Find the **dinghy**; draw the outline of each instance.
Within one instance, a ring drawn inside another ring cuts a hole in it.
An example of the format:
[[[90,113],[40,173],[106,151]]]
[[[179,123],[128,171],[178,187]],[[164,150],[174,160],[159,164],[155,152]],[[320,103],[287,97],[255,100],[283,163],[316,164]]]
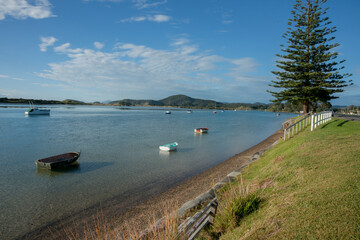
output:
[[[173,151],[177,149],[178,144],[177,142],[173,142],[173,143],[166,144],[159,146],[159,149],[163,151]]]
[[[37,166],[37,167],[50,169],[51,170],[53,169],[66,167],[72,164],[79,158],[80,154],[80,152],[68,152],[70,153],[66,153],[37,160],[35,163]]]
[[[204,127],[200,127],[202,128],[195,128],[194,131],[196,133],[208,133],[208,128]]]

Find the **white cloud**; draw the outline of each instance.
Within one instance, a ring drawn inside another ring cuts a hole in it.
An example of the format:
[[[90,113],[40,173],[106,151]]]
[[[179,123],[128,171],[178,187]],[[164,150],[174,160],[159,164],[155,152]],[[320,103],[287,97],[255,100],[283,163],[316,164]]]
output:
[[[179,38],[175,40],[172,44],[172,46],[178,46],[183,45],[188,43],[190,41],[186,38]]]
[[[6,75],[0,75],[0,80],[2,78],[6,78],[7,80],[12,79],[10,80],[23,81],[26,79],[21,78],[13,77]]]
[[[39,44],[40,50],[40,51],[45,52],[46,52],[48,47],[52,46],[57,40],[56,38],[51,36],[52,37],[41,37],[41,44]]]
[[[244,73],[255,69],[256,63],[252,58],[230,59],[200,51],[197,47],[187,45],[184,39],[175,44],[173,49],[165,50],[154,49],[146,46],[127,43],[118,43],[112,52],[104,52],[99,50],[83,49],[70,49],[70,42],[54,48],[56,52],[64,54],[68,57],[68,61],[50,63],[48,69],[36,74],[47,79],[59,81],[75,87],[88,89],[118,96],[141,97],[145,94],[160,94],[191,93],[202,92],[208,94],[212,93],[226,95],[225,92],[243,89],[260,82],[252,77],[247,77]]]
[[[78,53],[82,51],[83,50],[78,48],[76,49],[70,49],[69,46],[70,48],[70,43],[66,43],[59,46],[55,47],[54,46],[54,51],[60,53]]]
[[[24,19],[28,18],[41,19],[45,18],[52,17],[54,16],[51,11],[51,5],[48,0],[37,0],[34,5],[29,4],[27,0],[1,0],[0,3],[0,20],[4,20],[5,19],[7,15],[17,19]]]
[[[162,22],[166,22],[170,21],[171,17],[170,19],[170,16],[164,15],[154,15],[149,17],[149,21],[160,22],[158,23]]]
[[[233,69],[234,72],[251,72],[255,71],[256,68],[258,64],[251,58],[241,58],[243,59],[238,59],[232,60],[232,64],[236,65],[235,66]]]
[[[85,2],[97,1],[100,2],[112,2],[117,3],[122,2],[131,1],[137,9],[140,9],[153,8],[167,3],[167,0],[158,1],[150,0],[82,0]]]
[[[0,88],[0,97],[15,98],[21,96],[26,96],[27,93],[26,92],[12,89],[8,89]]]
[[[100,50],[101,49],[104,47],[104,44],[99,42],[94,42],[94,46],[98,49]]]
[[[163,22],[169,22],[171,19],[171,17],[166,15],[156,14],[158,15],[153,15],[141,16],[133,17],[121,20],[120,22],[137,22],[148,21],[160,23]]]
[[[137,9],[142,9],[155,7],[160,5],[168,3],[167,2],[167,0],[160,1],[144,0],[133,0],[131,1],[135,3],[135,7],[139,8]]]

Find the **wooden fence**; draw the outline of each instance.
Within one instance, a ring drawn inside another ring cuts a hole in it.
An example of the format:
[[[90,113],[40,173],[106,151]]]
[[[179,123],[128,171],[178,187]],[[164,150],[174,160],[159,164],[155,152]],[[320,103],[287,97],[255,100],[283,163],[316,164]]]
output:
[[[322,124],[326,123],[327,121],[331,120],[332,116],[332,112],[331,111],[327,111],[325,112],[321,112],[313,115],[309,114],[302,116],[300,119],[294,120],[289,121],[284,124],[284,140],[288,139],[289,138],[299,131],[300,131],[310,124],[311,126],[311,131],[312,131],[317,127]]]
[[[311,115],[310,114],[306,114],[299,119],[295,120],[295,123],[289,122],[288,123],[289,126],[284,126],[286,127],[284,130],[284,139],[285,141],[288,137],[289,138],[302,129],[304,129],[308,124],[309,126],[311,118],[310,120]]]
[[[331,120],[332,118],[332,112],[330,111],[325,111],[327,112],[323,112],[315,114],[311,116],[311,131],[312,131],[320,125],[325,123]]]
[[[178,228],[178,232],[177,239],[183,239],[190,240],[194,239],[199,232],[208,224],[210,223],[212,224],[214,220],[217,208],[217,198],[215,197],[202,211],[198,212],[193,216],[186,219]]]

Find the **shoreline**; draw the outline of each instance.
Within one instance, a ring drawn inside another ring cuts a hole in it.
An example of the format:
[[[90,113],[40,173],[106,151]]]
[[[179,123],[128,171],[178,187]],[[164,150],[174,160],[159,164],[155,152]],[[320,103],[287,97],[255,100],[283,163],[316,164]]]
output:
[[[79,213],[61,220],[54,222],[19,237],[18,239],[64,239],[64,233],[69,237],[78,239],[84,232],[84,227],[90,232],[101,222],[106,228],[110,228],[109,233],[112,228],[121,229],[137,226],[143,228],[138,230],[143,230],[149,226],[149,221],[153,222],[161,218],[164,212],[164,208],[172,208],[166,210],[174,210],[178,209],[186,203],[194,199],[200,195],[214,187],[215,184],[226,178],[228,174],[239,169],[251,159],[253,155],[262,153],[268,149],[283,136],[283,130],[281,129],[259,143],[200,173],[172,187],[154,195],[146,200],[139,199],[133,202],[132,206],[126,208],[120,212],[115,209],[120,206],[109,204],[104,204],[107,206],[98,205],[84,210]]]

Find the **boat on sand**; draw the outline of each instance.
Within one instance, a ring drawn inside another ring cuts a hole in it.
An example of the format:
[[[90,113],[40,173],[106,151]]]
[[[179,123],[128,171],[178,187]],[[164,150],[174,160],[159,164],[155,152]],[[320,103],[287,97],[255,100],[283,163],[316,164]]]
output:
[[[52,170],[54,169],[66,167],[75,163],[80,156],[80,152],[68,152],[70,153],[66,153],[49,157],[47,158],[40,159],[35,161],[35,164],[40,168],[46,168]]]

